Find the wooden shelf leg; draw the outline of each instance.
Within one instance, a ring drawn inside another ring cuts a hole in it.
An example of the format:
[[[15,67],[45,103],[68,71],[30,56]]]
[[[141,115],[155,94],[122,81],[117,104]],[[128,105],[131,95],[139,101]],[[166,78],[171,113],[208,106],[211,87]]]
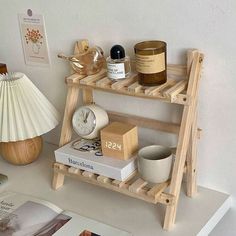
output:
[[[64,145],[70,141],[72,136],[72,117],[76,107],[78,99],[79,93],[79,87],[75,85],[68,85],[68,90],[66,103],[65,108],[64,117],[63,121],[61,134],[60,141],[59,145],[60,147]]]
[[[189,146],[187,153],[187,159],[186,157],[187,165],[186,177],[187,185],[187,196],[192,197],[193,197],[196,195],[197,191],[197,165],[196,167],[197,159],[197,111],[195,111],[194,118],[191,130]]]
[[[52,187],[55,191],[56,190],[62,186],[63,186],[64,182],[64,179],[65,175],[61,173],[56,172],[55,170],[57,169],[61,170],[65,169],[65,166],[62,164],[58,163],[54,163],[53,166],[53,176]]]
[[[84,88],[83,91],[83,104],[89,104],[93,103],[93,90],[92,89]]]
[[[52,187],[55,191],[56,190],[60,188],[62,185],[63,187],[64,182],[64,178],[65,176],[63,174],[54,172],[53,174]]]
[[[187,130],[191,128],[191,123],[189,119],[187,117],[183,119],[182,120],[182,124],[185,120],[187,125],[184,129],[182,125],[181,129],[182,133],[180,137],[179,136],[179,141],[177,147],[177,151],[173,169],[171,182],[170,187],[170,194],[172,194],[175,198],[174,204],[166,207],[166,211],[163,228],[166,230],[170,230],[173,226],[175,221],[177,206],[180,192],[183,175],[184,169],[185,159],[186,161],[187,146],[189,142],[190,131]],[[185,112],[185,114],[188,113],[189,115],[189,112]]]
[[[173,227],[175,220],[177,207],[181,186],[183,175],[184,167],[186,159],[186,156],[190,138],[191,130],[193,123],[194,117],[193,115],[195,111],[197,92],[198,92],[201,63],[204,57],[199,53],[193,50],[192,56],[193,60],[191,64],[191,71],[190,71],[188,87],[187,91],[187,95],[191,96],[192,100],[192,104],[184,107],[182,118],[179,135],[176,156],[173,168],[170,187],[170,192],[175,198],[174,204],[166,207],[166,211],[164,223],[164,230],[169,230]]]

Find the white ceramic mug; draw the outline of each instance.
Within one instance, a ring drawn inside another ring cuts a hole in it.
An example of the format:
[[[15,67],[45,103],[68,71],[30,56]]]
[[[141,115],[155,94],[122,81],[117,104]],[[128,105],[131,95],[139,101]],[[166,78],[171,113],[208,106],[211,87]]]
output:
[[[172,153],[170,148],[158,145],[150,145],[152,146],[147,146],[139,150],[138,155],[138,170],[144,180],[154,183],[161,183],[166,181],[170,178],[172,163]]]

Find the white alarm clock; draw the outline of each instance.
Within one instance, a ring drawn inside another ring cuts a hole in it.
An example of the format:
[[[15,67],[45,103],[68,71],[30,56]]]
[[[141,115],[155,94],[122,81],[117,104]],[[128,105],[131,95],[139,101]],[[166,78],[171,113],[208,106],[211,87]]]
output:
[[[89,104],[91,105],[85,105],[78,108],[75,112],[73,116],[72,121],[73,128],[77,134],[81,137],[85,139],[93,139],[98,137],[99,135],[99,131],[109,123],[108,115],[106,111],[99,106],[94,104]]]

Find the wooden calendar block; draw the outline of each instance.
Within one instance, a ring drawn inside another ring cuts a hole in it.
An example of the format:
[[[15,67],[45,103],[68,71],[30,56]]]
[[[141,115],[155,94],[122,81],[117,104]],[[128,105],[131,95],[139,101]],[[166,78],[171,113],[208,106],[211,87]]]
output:
[[[138,135],[137,126],[126,123],[116,122],[112,123],[101,130],[101,143],[103,155],[106,156],[125,160],[129,159],[132,155],[136,153],[138,149]]]

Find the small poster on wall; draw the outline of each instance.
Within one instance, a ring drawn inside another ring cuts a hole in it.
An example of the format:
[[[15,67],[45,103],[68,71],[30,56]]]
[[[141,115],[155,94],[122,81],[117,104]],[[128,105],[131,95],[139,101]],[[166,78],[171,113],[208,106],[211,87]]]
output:
[[[48,65],[50,64],[46,34],[44,20],[42,15],[37,14],[33,14],[31,10],[29,9],[26,14],[20,14],[18,15],[21,34],[22,43],[24,54],[25,59],[25,63],[28,65]]]

